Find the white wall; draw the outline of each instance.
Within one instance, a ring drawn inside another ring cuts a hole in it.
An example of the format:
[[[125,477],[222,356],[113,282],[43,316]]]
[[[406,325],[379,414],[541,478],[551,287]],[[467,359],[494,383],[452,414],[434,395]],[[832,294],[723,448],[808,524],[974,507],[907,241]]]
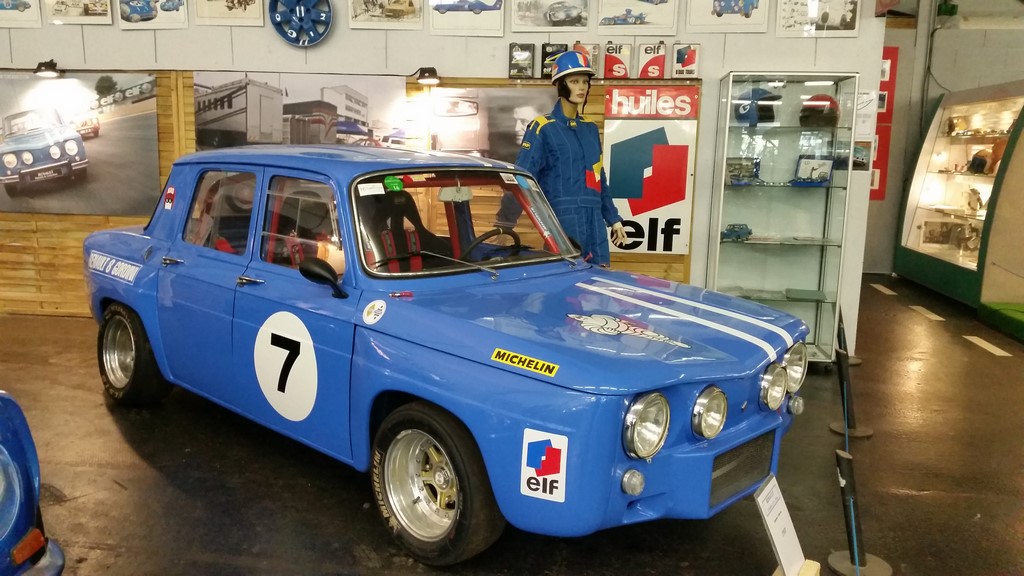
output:
[[[343,73],[347,74],[410,75],[422,66],[435,66],[442,77],[506,78],[508,70],[508,42],[593,42],[622,41],[634,43],[664,40],[671,46],[674,37],[599,37],[594,26],[587,34],[510,33],[511,13],[507,13],[503,38],[431,36],[428,31],[349,30],[345,16],[348,3],[337,1],[334,7],[338,18],[327,38],[311,49],[295,48],[282,41],[270,26],[241,28],[194,26],[184,30],[122,31],[116,26],[44,25],[42,29],[0,29],[0,67],[31,69],[42,60],[55,59],[60,68],[74,70],[144,70],[163,69]],[[709,230],[720,78],[729,71],[772,72],[860,72],[861,90],[877,90],[885,19],[872,17],[873,3],[869,1],[860,15],[860,33],[858,38],[775,38],[775,1],[769,8],[769,32],[750,34],[685,34],[686,0],[681,1],[677,39],[702,45],[700,72],[704,82],[701,107],[695,187],[691,279],[694,284],[704,285],[709,236],[718,237]],[[842,288],[842,305],[852,354],[855,349],[857,316],[867,214],[868,181],[857,178],[851,191]],[[190,21],[194,22],[194,7],[190,1]]]

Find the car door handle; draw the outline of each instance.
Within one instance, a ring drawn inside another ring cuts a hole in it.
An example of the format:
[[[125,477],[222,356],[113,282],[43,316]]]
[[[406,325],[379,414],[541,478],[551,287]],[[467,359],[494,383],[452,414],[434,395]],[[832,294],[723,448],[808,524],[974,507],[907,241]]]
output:
[[[172,265],[184,264],[184,260],[176,258],[164,256],[161,261],[163,266],[166,267]]]
[[[263,280],[254,278],[242,275],[237,278],[236,282],[236,286],[244,286],[250,284],[262,284],[266,282]]]

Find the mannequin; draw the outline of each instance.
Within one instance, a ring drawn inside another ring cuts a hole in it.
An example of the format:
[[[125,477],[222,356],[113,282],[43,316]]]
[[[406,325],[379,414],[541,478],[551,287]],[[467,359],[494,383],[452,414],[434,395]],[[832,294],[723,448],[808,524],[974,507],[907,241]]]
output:
[[[621,218],[613,203],[603,168],[602,148],[597,125],[581,116],[589,91],[591,78],[594,74],[587,56],[577,51],[566,51],[553,58],[552,81],[560,96],[551,113],[535,118],[527,127],[515,164],[533,174],[547,198],[566,233],[579,244],[585,260],[604,267],[610,265],[609,237],[604,228],[611,227],[611,240],[618,246],[627,240]],[[498,221],[513,225],[520,210],[511,215],[509,203],[503,202]]]

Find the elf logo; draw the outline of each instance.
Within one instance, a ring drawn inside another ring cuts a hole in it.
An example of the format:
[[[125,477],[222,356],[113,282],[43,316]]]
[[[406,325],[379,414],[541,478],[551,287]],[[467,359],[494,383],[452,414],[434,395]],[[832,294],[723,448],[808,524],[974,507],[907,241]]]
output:
[[[610,44],[605,46],[605,61],[604,74],[605,78],[629,78],[629,73],[630,50],[628,46],[624,44]]]
[[[640,67],[638,78],[663,78],[665,69],[665,45],[661,43],[659,44],[647,44],[642,46],[642,52],[645,58]]]
[[[565,502],[566,465],[568,442],[568,437],[530,429],[524,429],[521,469],[521,493],[526,496],[557,502]]]

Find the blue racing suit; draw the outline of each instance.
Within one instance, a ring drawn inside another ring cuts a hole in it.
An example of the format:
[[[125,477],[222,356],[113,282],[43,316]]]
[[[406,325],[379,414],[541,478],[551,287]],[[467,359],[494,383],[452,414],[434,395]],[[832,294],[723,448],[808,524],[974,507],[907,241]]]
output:
[[[560,98],[551,113],[534,119],[526,130],[515,164],[534,175],[565,232],[580,244],[584,258],[594,264],[605,265],[610,264],[609,236],[606,228],[622,220],[613,203],[603,168],[602,150],[597,125],[580,116],[570,118],[563,114]],[[514,223],[521,209],[517,205],[514,219],[508,211],[509,202],[503,201],[498,220],[508,223]]]

